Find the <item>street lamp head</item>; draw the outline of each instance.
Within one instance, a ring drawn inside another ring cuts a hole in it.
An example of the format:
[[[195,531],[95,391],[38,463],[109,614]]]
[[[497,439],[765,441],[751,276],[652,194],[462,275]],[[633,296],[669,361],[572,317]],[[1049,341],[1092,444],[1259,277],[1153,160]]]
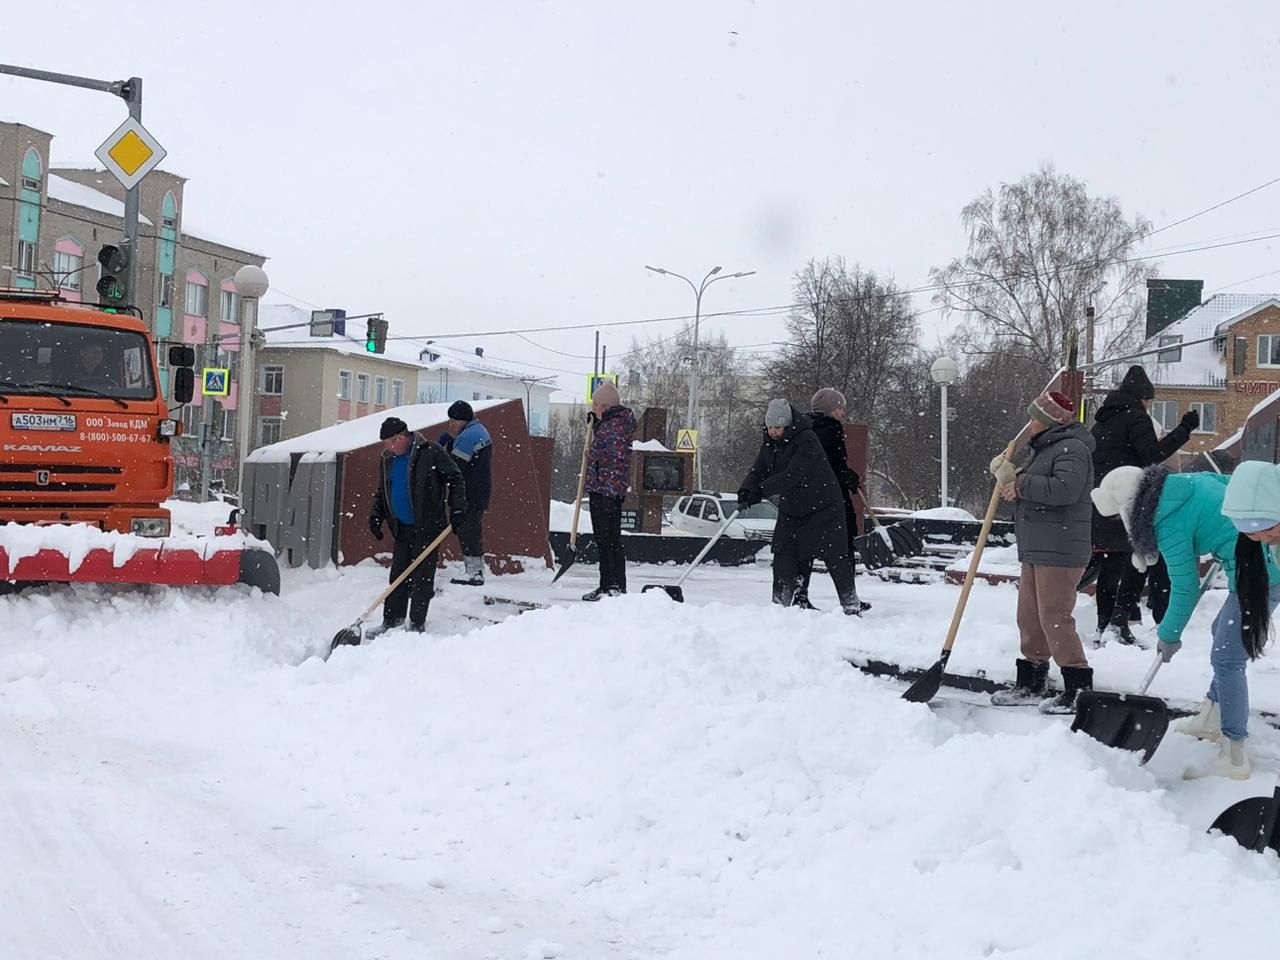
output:
[[[664,269],[648,265],[645,265],[645,269],[659,274],[665,275],[668,271]]]
[[[716,275],[721,271],[722,267],[718,265],[712,268],[709,275]]]
[[[257,299],[263,297],[269,288],[268,276],[261,268],[254,265],[243,265],[234,276],[234,283],[237,293],[244,297]]]
[[[945,386],[953,383],[958,379],[959,369],[957,362],[953,359],[945,355],[935,360],[930,369],[930,376],[935,383]]]

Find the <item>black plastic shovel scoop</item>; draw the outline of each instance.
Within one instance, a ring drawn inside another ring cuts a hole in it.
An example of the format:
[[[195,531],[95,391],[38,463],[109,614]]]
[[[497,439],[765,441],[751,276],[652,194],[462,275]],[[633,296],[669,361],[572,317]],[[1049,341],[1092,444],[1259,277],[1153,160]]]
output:
[[[1261,853],[1270,849],[1280,854],[1280,832],[1277,828],[1277,812],[1280,808],[1280,780],[1278,780],[1273,795],[1269,797],[1254,797],[1239,801],[1226,809],[1215,819],[1210,828],[1210,832],[1216,831],[1232,837],[1245,849]]]
[[[924,544],[910,519],[901,520],[891,525],[884,525],[872,510],[860,488],[857,494],[869,518],[874,525],[874,529],[854,538],[853,545],[865,568],[870,571],[893,565],[898,559],[919,556],[925,552]]]
[[[1083,691],[1077,697],[1076,714],[1071,727],[1072,731],[1082,732],[1110,747],[1144,754],[1140,763],[1145,764],[1155,752],[1168,729],[1169,709],[1162,699],[1144,695],[1163,662],[1162,656],[1157,652],[1155,659],[1136,694]]]
[[[715,535],[711,537],[689,565],[676,584],[665,584],[653,583],[645,584],[641,593],[656,589],[664,590],[674,601],[683,603],[684,599],[682,585],[710,551],[715,544],[727,530],[740,511],[736,509],[725,521]]]

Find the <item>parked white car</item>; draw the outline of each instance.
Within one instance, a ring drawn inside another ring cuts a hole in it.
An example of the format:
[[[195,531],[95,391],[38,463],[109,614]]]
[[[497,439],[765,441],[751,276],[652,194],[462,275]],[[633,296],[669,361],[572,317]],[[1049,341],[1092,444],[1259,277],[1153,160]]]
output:
[[[671,511],[671,527],[689,534],[710,537],[716,534],[729,516],[737,509],[737,496],[700,492],[680,498]],[[739,514],[723,536],[732,538],[771,541],[777,516],[777,509],[772,503],[765,501],[751,507]]]

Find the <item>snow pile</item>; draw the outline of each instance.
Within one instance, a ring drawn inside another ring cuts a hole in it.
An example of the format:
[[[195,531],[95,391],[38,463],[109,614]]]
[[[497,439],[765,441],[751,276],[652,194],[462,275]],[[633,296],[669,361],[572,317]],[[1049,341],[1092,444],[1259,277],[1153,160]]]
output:
[[[666,448],[657,438],[645,441],[633,441],[632,446],[633,450],[655,452],[673,452],[668,448]]]
[[[1004,547],[985,547],[979,563],[978,573],[1011,576],[1020,576],[1021,568],[1016,545]],[[967,572],[972,559],[972,550],[945,568],[949,571]]]
[[[163,538],[146,537],[103,530],[84,524],[39,526],[26,524],[0,523],[0,552],[6,555],[10,567],[47,549],[67,557],[69,571],[75,573],[91,551],[103,550],[111,553],[114,567],[122,567],[140,551],[159,550],[169,552],[181,550],[194,551],[204,558],[225,550],[240,550],[250,546],[271,550],[268,544],[242,533],[229,536],[199,537],[188,534],[179,534]]]
[[[972,514],[960,508],[950,507],[940,507],[923,510],[913,511],[910,516],[929,519],[976,522],[977,518]]]
[[[388,634],[366,648],[338,650],[328,663],[302,658],[350,620],[385,571],[287,571],[283,598],[247,599],[227,588],[207,597],[182,591],[42,590],[0,600],[8,630],[0,642],[0,747],[9,770],[0,810],[24,828],[0,833],[0,855],[23,874],[0,901],[11,956],[97,956],[111,942],[121,956],[240,956],[248,942],[264,957],[604,957],[697,960],[838,956],[1035,956],[1044,960],[1108,954],[1168,958],[1202,956],[1207,931],[1223,932],[1235,954],[1256,955],[1274,936],[1272,908],[1280,864],[1203,833],[1213,814],[1240,797],[1271,792],[1266,771],[1251,784],[1183,782],[1177,760],[1200,747],[1172,733],[1150,766],[1069,731],[1069,722],[1028,711],[970,709],[944,691],[933,707],[903,702],[900,686],[867,677],[842,662],[845,644],[930,646],[934,657],[956,589],[871,585],[877,609],[862,621],[769,606],[766,573],[708,570],[685,587],[691,598],[722,585],[734,602],[674,605],[660,592],[525,614],[482,629],[453,618],[476,594],[448,588],[432,607],[432,635]],[[973,594],[979,628],[1012,615],[1013,590],[989,587]]]
[[[549,531],[566,532],[571,531],[574,509],[574,504],[551,500],[549,510],[549,522],[548,527]],[[578,533],[592,533],[592,528],[590,515],[584,494],[584,500],[582,505],[578,523]]]

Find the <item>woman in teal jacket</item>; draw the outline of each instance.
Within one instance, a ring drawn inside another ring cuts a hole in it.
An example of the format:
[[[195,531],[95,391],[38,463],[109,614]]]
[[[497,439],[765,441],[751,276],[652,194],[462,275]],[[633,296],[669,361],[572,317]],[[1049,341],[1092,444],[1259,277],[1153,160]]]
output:
[[[1246,752],[1248,709],[1247,663],[1260,653],[1267,636],[1271,613],[1280,602],[1280,570],[1273,558],[1223,514],[1229,478],[1209,473],[1172,474],[1167,467],[1124,467],[1111,471],[1092,495],[1101,514],[1121,516],[1133,545],[1133,563],[1141,570],[1164,555],[1172,585],[1169,608],[1158,629],[1159,651],[1167,663],[1181,648],[1181,636],[1200,598],[1200,558],[1210,554],[1222,567],[1229,584],[1228,596],[1213,623],[1210,661],[1214,676],[1198,715],[1175,726],[1177,730],[1205,740],[1220,741],[1220,753],[1209,767],[1187,770],[1187,778],[1215,775],[1247,780],[1251,770]],[[1280,518],[1280,499],[1273,509]]]

